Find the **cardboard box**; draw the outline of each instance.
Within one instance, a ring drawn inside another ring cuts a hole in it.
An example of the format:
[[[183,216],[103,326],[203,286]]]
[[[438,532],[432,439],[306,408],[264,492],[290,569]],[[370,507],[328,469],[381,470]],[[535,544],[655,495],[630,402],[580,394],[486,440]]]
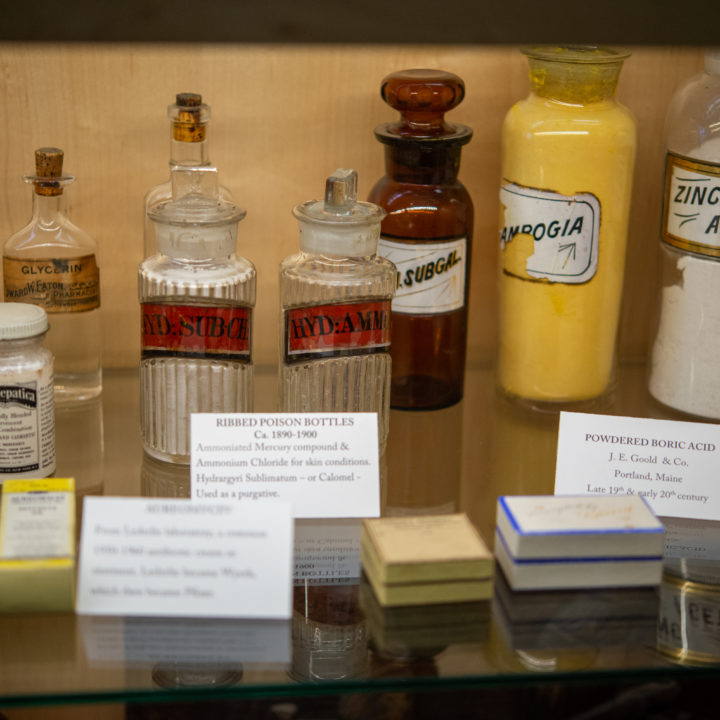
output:
[[[73,478],[49,478],[34,480],[5,480],[2,486],[2,499],[0,510],[0,612],[64,612],[74,610],[75,584],[75,503],[74,482]]]
[[[495,556],[513,590],[643,586],[660,584],[664,546],[664,528],[641,496],[502,496],[498,499],[495,546]]]

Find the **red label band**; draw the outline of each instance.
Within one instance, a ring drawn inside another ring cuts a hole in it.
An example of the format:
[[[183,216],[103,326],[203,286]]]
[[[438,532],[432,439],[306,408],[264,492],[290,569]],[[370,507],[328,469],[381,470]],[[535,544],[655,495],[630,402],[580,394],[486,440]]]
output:
[[[286,359],[290,360],[336,354],[340,352],[357,353],[388,349],[390,345],[390,300],[302,307],[291,309],[285,312],[286,335]]]
[[[235,359],[250,359],[251,320],[252,310],[247,307],[230,307],[191,305],[178,305],[158,303],[142,303],[141,308],[141,325],[142,329],[141,346],[143,355],[149,354],[197,357],[223,357]]]

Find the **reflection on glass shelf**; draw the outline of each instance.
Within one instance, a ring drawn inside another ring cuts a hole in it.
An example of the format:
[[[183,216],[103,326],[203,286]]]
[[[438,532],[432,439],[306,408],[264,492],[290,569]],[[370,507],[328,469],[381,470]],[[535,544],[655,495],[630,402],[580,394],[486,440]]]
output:
[[[383,507],[383,515],[439,514],[456,512],[458,507],[462,457],[462,438],[463,402],[445,409],[429,411],[412,411],[390,410],[390,438],[386,452],[387,462],[387,484]]]
[[[104,436],[102,396],[80,403],[57,405],[55,411],[57,469],[56,467],[55,477],[74,477],[76,489],[79,495],[102,493],[103,486],[104,464]]]
[[[163,462],[152,457],[146,453],[143,453],[141,469],[140,492],[141,496],[150,497],[189,498],[191,490],[190,467],[186,465]]]
[[[287,666],[290,660],[290,625],[288,621],[268,620],[260,621],[208,618],[163,618],[80,616],[79,624],[88,661],[93,665],[154,667],[160,664],[196,669],[199,673],[205,668],[220,669],[236,668],[245,663]]]

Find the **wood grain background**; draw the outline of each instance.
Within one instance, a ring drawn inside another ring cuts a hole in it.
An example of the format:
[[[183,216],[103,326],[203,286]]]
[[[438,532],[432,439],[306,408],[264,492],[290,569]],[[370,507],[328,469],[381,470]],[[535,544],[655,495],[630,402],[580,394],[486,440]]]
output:
[[[20,177],[32,171],[34,148],[53,144],[65,150],[65,168],[79,179],[70,189],[71,217],[98,240],[101,269],[104,359],[108,367],[133,367],[139,358],[139,312],[135,271],[142,258],[142,207],[145,191],[168,178],[169,126],[165,111],[177,92],[200,92],[212,109],[211,156],[223,182],[249,214],[240,226],[238,251],[256,263],[259,279],[254,339],[256,364],[276,363],[278,314],[277,265],[297,247],[297,230],[291,211],[295,204],[322,196],[325,177],[337,167],[352,167],[359,171],[361,197],[383,173],[383,150],[371,131],[395,115],[379,96],[380,80],[391,71],[413,67],[437,67],[457,73],[466,81],[467,100],[449,117],[474,128],[474,138],[464,150],[460,176],[474,199],[476,214],[471,292],[470,364],[491,361],[494,351],[500,124],[509,107],[528,92],[526,61],[517,50],[505,47],[371,46],[40,44],[0,43],[0,237],[5,238],[28,221],[31,193]],[[620,347],[622,357],[643,359],[654,311],[662,178],[664,116],[671,93],[703,65],[699,49],[637,48],[622,72],[618,98],[636,114],[639,137]]]

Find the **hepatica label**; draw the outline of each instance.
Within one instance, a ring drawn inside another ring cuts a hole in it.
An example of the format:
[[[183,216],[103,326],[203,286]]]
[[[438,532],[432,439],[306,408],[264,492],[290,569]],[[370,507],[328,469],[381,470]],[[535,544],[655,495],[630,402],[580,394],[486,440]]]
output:
[[[598,198],[590,193],[580,193],[569,196],[550,191],[524,187],[513,183],[507,183],[501,188],[500,198],[504,211],[504,221],[500,231],[500,242],[503,253],[503,270],[508,274],[527,279],[540,279],[571,284],[587,283],[596,273],[598,266],[598,248],[601,208]]]
[[[375,301],[301,307],[288,309],[285,314],[285,345],[286,361],[291,361],[330,356],[340,352],[347,354],[360,354],[388,350],[390,346],[390,300]]]
[[[143,303],[141,308],[142,346],[142,358],[164,356],[231,359],[249,361],[251,352],[251,309],[247,307],[208,306],[198,305],[180,305],[161,303]]]
[[[720,166],[716,164],[692,161],[669,153],[667,157],[665,201],[663,217],[663,238],[666,243],[687,250],[714,257],[720,257]]]

